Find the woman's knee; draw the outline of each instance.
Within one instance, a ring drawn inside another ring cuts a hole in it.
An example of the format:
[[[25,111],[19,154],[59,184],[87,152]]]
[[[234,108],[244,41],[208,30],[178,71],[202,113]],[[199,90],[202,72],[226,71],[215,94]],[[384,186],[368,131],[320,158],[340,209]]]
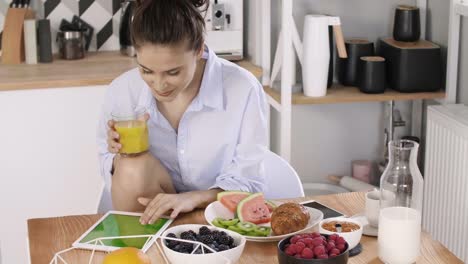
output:
[[[144,154],[136,157],[119,157],[115,164],[115,169],[112,182],[113,186],[115,184],[124,189],[140,193],[145,193],[159,191],[161,183],[160,180],[162,178],[155,174],[168,174],[167,172],[160,162],[149,153]]]

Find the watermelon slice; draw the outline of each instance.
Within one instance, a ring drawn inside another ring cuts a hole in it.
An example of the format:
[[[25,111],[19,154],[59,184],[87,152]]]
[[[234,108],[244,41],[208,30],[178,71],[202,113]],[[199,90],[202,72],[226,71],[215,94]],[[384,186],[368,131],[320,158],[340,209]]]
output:
[[[265,200],[265,203],[268,208],[269,212],[272,213],[273,211],[277,206],[274,202],[269,200]]]
[[[271,219],[271,215],[267,205],[266,206],[264,197],[262,193],[255,193],[240,201],[237,207],[237,216],[241,222],[250,222],[256,224],[268,223]]]
[[[238,203],[245,198],[251,195],[252,194],[248,192],[238,191],[225,191],[217,194],[217,200],[220,202],[227,208],[232,212],[235,214]]]

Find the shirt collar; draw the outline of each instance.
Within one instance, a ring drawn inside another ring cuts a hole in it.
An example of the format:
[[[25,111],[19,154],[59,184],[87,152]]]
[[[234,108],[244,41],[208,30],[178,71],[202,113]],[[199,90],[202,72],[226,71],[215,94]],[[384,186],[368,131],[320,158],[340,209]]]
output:
[[[224,110],[224,95],[223,78],[222,74],[223,74],[222,68],[223,66],[216,54],[210,49],[206,47],[203,57],[207,59],[203,76],[202,82],[200,88],[199,93],[195,100],[199,100],[200,104],[211,108],[215,110]]]

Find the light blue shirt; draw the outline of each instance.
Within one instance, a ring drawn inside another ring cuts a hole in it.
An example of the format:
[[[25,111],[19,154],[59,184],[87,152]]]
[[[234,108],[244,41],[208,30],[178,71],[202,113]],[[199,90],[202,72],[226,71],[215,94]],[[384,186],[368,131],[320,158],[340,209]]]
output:
[[[138,69],[130,70],[114,80],[108,87],[98,128],[97,138],[101,173],[109,190],[111,185],[111,170],[114,154],[108,152],[107,139],[107,121],[111,119],[111,112],[117,108],[146,108],[151,117],[147,123],[149,131],[150,149],[151,154],[158,158],[171,175],[175,187],[178,192],[197,190],[205,190],[218,187],[225,190],[239,190],[251,192],[263,192],[265,185],[263,163],[267,142],[266,98],[262,86],[251,73],[233,63],[217,57],[213,51],[207,50],[203,56],[207,60],[199,93],[191,103],[181,118],[177,133],[171,126],[165,117],[158,111],[157,102],[152,95],[150,89],[141,77]]]

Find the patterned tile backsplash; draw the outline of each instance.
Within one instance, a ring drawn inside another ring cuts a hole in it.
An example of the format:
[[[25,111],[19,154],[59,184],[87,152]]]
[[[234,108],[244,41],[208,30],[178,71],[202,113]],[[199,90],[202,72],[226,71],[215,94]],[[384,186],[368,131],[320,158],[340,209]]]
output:
[[[51,21],[51,25],[53,45],[53,51],[57,53],[57,47],[55,40],[62,18],[70,22],[75,14],[94,28],[94,32],[89,51],[104,50],[116,50],[120,49],[119,40],[119,29],[121,12],[120,6],[121,0],[35,0],[40,2],[43,12],[43,16]],[[2,31],[8,4],[11,0],[0,0],[0,32]]]

